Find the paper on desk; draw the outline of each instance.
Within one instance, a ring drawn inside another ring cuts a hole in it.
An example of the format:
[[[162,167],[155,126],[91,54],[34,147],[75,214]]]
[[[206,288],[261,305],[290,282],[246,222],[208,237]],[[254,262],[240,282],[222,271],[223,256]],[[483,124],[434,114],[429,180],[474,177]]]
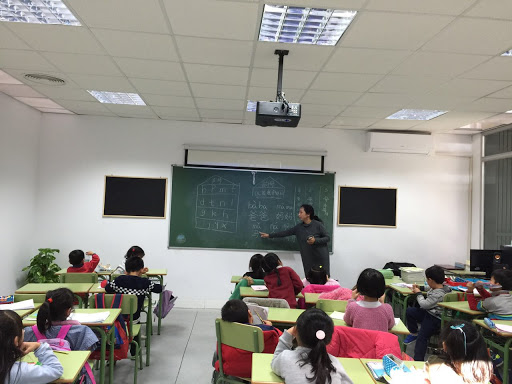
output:
[[[343,320],[344,318],[345,313],[344,312],[334,311],[330,316],[331,318],[336,319]]]
[[[109,317],[110,313],[111,312],[98,312],[94,313],[73,313],[66,319],[69,320],[73,320],[77,321],[81,323],[99,323],[104,321]]]
[[[33,299],[28,299],[30,300],[26,300],[9,304],[4,304],[0,305],[0,310],[14,310],[12,311],[21,310],[31,309],[35,308]]]
[[[467,292],[468,288],[463,286],[457,286],[459,287],[455,287],[462,291]],[[479,293],[477,289],[475,287],[473,290],[473,294],[478,295],[479,295]]]
[[[496,324],[495,323],[497,330],[498,330],[502,332],[512,333],[512,325]]]
[[[251,285],[251,288],[256,291],[265,291],[269,289],[264,285]]]
[[[395,320],[395,326],[398,326],[401,321],[401,319],[399,318],[394,318]]]
[[[394,284],[390,284],[392,285],[404,288],[412,288],[413,286],[413,284],[403,283],[392,283]]]

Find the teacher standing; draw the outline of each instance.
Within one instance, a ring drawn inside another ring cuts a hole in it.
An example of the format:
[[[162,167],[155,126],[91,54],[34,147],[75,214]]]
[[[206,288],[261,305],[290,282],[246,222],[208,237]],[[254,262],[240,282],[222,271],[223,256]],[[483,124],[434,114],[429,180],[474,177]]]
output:
[[[330,270],[329,253],[327,243],[331,240],[321,220],[314,213],[314,209],[311,205],[305,204],[299,208],[298,217],[302,222],[295,226],[286,230],[269,234],[260,232],[261,238],[270,238],[287,237],[294,234],[299,245],[305,276],[312,267],[321,265],[329,276]]]

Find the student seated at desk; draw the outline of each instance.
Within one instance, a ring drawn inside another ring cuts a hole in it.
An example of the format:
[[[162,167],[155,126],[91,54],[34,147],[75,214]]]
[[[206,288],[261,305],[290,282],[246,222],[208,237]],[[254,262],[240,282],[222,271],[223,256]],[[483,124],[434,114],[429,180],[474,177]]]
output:
[[[476,384],[488,384],[493,373],[493,368],[484,339],[473,324],[462,320],[456,320],[448,323],[442,331],[440,337],[443,349],[445,355],[441,358],[437,357],[430,358],[425,366],[426,382],[432,384],[465,384],[469,383]]]
[[[348,301],[344,317],[344,321],[349,325],[354,327],[386,332],[395,325],[393,310],[389,304],[384,303],[385,281],[384,277],[381,272],[371,268],[368,268],[362,271],[357,281],[356,287],[353,291],[351,300]],[[364,299],[360,301],[356,301],[359,295],[363,295]]]
[[[0,366],[0,383],[5,384],[21,384],[25,383],[36,384],[43,384],[51,382],[59,378],[63,373],[63,367],[47,343],[29,342],[24,340],[23,326],[21,318],[14,311],[8,310],[2,310],[0,313],[0,354],[2,357],[2,363]],[[40,363],[39,365],[20,362],[19,359],[30,352],[34,352]]]
[[[142,278],[141,276],[144,272],[144,262],[142,258],[138,257],[132,257],[127,259],[125,265],[126,271],[126,275],[121,275],[111,282],[103,281],[101,286],[104,286],[106,293],[132,294],[137,296],[138,302],[137,310],[133,315],[133,320],[135,321],[139,320],[141,310],[144,304],[144,297],[151,292],[160,293],[162,292],[162,285],[156,284],[147,278]]]
[[[430,288],[427,293],[426,298],[422,295],[420,288],[414,284],[412,289],[416,296],[416,300],[419,307],[410,307],[406,309],[407,326],[411,334],[405,338],[404,344],[409,344],[416,340],[414,352],[414,360],[419,361],[423,361],[426,354],[428,339],[439,330],[441,325],[441,317],[442,309],[438,304],[443,301],[445,294],[452,290],[443,284],[445,278],[444,271],[440,266],[431,266],[425,270],[425,275],[427,283]],[[421,327],[418,334],[418,323],[420,323]]]
[[[498,269],[492,272],[490,283],[502,287],[490,288],[491,293],[484,289],[484,284],[481,282],[467,284],[468,292],[468,301],[470,309],[489,313],[488,317],[492,319],[507,320],[512,320],[512,296],[509,291],[512,290],[512,270]],[[482,299],[477,299],[473,293],[473,288],[477,289]]]
[[[32,342],[39,341],[45,339],[54,339],[58,338],[63,326],[68,326],[69,328],[63,339],[69,341],[70,349],[74,351],[83,351],[94,350],[97,348],[99,341],[95,333],[89,327],[81,325],[78,321],[72,320],[67,320],[72,311],[74,298],[73,292],[66,288],[60,288],[55,290],[47,292],[45,301],[39,309],[37,315],[37,325],[30,327],[26,327],[24,331],[25,340]],[[93,383],[91,378],[92,372],[83,368],[81,374],[84,379],[83,384]]]
[[[313,266],[308,272],[306,278],[302,280],[304,287],[302,290],[302,294],[309,293],[319,293],[330,292],[340,287],[338,281],[329,278],[324,268],[320,265],[318,266]],[[300,298],[298,301],[298,308],[306,308],[305,298]]]
[[[312,308],[303,312],[297,319],[297,325],[284,332],[280,338],[271,363],[271,368],[275,373],[283,378],[286,383],[301,384],[308,384],[312,383],[321,384],[329,383],[334,384],[349,384],[353,383],[338,360],[327,352],[326,346],[330,343],[334,329],[333,321],[324,311]],[[297,338],[298,347],[292,350],[293,339]]]
[[[118,272],[125,273],[125,266],[126,260],[130,259],[131,257],[135,257],[144,258],[145,254],[144,250],[140,247],[135,245],[129,248],[124,257],[124,259],[122,263],[118,265],[114,272]],[[144,274],[148,272],[148,268],[144,268],[143,270],[143,274]]]
[[[254,284],[263,285],[264,283],[263,279],[265,275],[265,273],[262,267],[264,257],[260,254],[254,254],[251,258],[249,264],[249,271],[244,274],[242,279],[237,284],[230,297],[229,296],[229,300],[237,299],[241,299],[240,288],[250,286]]]
[[[83,250],[72,250],[69,255],[69,262],[72,266],[67,269],[67,273],[93,273],[100,261],[99,256],[95,253],[91,251],[86,252],[86,255],[92,256],[91,261],[87,262],[84,262],[85,256]]]
[[[264,324],[253,324],[253,317],[246,303],[241,300],[230,300],[221,308],[221,316],[223,321],[235,322],[252,325],[262,329],[264,338],[264,348],[263,353],[273,353],[277,345],[282,332],[273,326],[270,321],[264,319]],[[242,350],[225,345],[222,345],[223,368],[227,375],[242,377],[251,377],[252,363],[252,352]],[[213,361],[217,372],[219,369],[218,356],[216,351]]]
[[[283,266],[278,256],[274,253],[267,253],[264,258],[263,268],[266,273],[264,280],[269,292],[268,298],[276,298],[285,299],[291,308],[296,308],[297,306],[296,295],[301,292],[303,285],[301,279],[292,268]]]

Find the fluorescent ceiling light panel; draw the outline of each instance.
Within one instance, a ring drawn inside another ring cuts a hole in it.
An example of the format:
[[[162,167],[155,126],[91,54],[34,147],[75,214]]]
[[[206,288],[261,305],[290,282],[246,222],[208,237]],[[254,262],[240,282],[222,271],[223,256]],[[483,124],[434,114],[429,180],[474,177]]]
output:
[[[510,50],[509,50],[501,54],[501,56],[505,56],[512,57],[512,49]]]
[[[433,110],[409,109],[403,109],[385,118],[387,119],[406,120],[419,120],[423,121],[430,120],[434,118],[444,114],[449,111]]]
[[[264,10],[260,27],[259,41],[323,45],[328,45],[335,46],[356,15],[356,11],[296,7],[277,5],[271,5],[265,4]]]
[[[58,24],[76,26],[81,26],[80,22],[75,17],[62,1],[58,0],[0,0],[0,21],[19,22],[41,24]]]
[[[248,100],[247,103],[247,109],[245,109],[249,112],[256,112],[257,104],[257,102],[256,101],[252,101]]]
[[[99,101],[102,103],[114,104],[135,105],[145,106],[146,105],[139,95],[135,93],[112,92],[104,91],[100,91],[88,90],[88,92]]]

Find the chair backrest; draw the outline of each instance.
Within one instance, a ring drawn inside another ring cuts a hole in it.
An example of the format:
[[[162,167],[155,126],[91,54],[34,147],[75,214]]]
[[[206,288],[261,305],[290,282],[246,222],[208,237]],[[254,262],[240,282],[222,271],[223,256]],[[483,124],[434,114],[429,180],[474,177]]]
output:
[[[46,294],[15,294],[14,297],[14,302],[19,302],[21,301],[33,299],[34,303],[42,303],[44,302],[46,298]]]
[[[345,312],[348,301],[342,300],[333,300],[319,299],[316,304],[316,308],[323,310],[325,312],[332,312],[334,311]]]
[[[244,302],[249,303],[253,303],[257,305],[265,307],[286,308],[290,308],[290,307],[288,303],[285,299],[271,298],[262,298],[248,297],[243,299]]]
[[[62,283],[97,283],[98,281],[98,275],[95,273],[65,273],[60,275],[60,279]]]
[[[132,328],[133,324],[133,315],[137,310],[138,303],[136,295],[128,294],[123,294],[123,297],[121,305],[121,314],[129,316],[129,328],[128,326],[130,340],[132,338],[133,332]],[[105,308],[111,308],[114,297],[114,294],[104,294],[105,304]],[[95,297],[97,295],[92,295],[89,299],[89,308],[96,308]]]
[[[455,292],[451,292],[446,294],[445,295],[443,298],[443,302],[454,302],[459,301],[459,293]]]

